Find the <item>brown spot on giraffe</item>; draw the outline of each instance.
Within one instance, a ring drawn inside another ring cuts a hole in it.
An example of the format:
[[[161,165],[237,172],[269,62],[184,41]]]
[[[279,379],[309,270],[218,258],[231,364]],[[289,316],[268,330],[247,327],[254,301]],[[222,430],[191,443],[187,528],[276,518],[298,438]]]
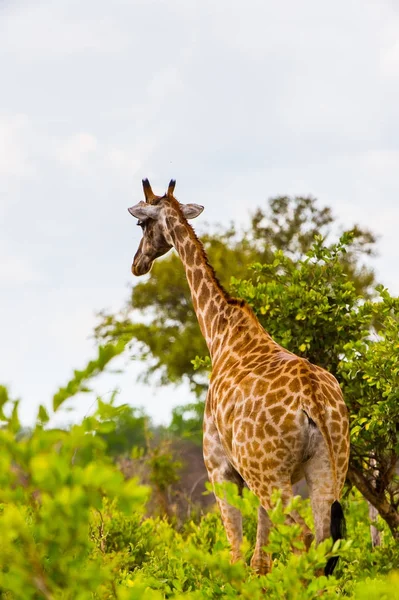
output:
[[[257,540],[251,564],[260,574],[270,570],[271,561],[262,548],[267,544],[270,525],[267,513],[271,505],[271,495],[274,488],[281,489],[284,504],[292,497],[292,484],[303,473],[308,483],[314,519],[317,543],[330,536],[331,520],[338,526],[342,523],[342,511],[339,502],[347,471],[349,454],[349,437],[348,414],[338,382],[331,374],[280,347],[261,326],[250,308],[244,301],[231,298],[220,284],[200,242],[188,221],[201,213],[204,208],[194,204],[180,204],[173,195],[175,182],[171,182],[165,196],[155,196],[147,179],[143,180],[145,200],[130,208],[129,212],[143,223],[143,236],[133,261],[132,271],[135,276],[148,273],[154,260],[174,247],[181,259],[186,272],[195,311],[212,359],[212,374],[204,413],[204,458],[211,483],[233,481],[241,488],[244,482],[260,499]],[[217,499],[231,548],[233,561],[239,559],[242,536],[241,513],[222,498]],[[309,528],[292,514],[290,523],[296,520],[301,526],[308,544],[311,534]],[[327,563],[326,572],[332,572],[332,566]]]
[[[278,405],[276,406],[271,408],[267,411],[272,418],[273,423],[278,424],[281,418],[286,414],[286,410],[284,406]]]
[[[290,380],[288,387],[291,392],[296,393],[300,391],[301,387],[301,382],[299,378],[297,377],[295,378]]]
[[[270,389],[274,390],[280,388],[285,388],[288,383],[290,383],[290,377],[285,376],[281,376],[279,377],[273,381],[271,383]]]

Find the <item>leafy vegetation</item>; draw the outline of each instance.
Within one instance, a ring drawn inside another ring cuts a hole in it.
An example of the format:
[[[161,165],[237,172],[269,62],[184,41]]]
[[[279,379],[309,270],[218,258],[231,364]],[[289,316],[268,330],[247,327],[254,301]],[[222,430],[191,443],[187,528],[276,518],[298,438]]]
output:
[[[280,251],[275,252],[269,265],[254,265],[254,277],[249,280],[234,280],[235,291],[252,305],[260,321],[273,337],[285,347],[332,372],[341,383],[345,399],[351,415],[351,457],[348,477],[350,482],[359,489],[387,522],[394,536],[399,537],[399,480],[396,468],[399,457],[398,433],[399,429],[399,344],[399,298],[393,298],[381,285],[375,288],[375,298],[366,300],[357,292],[356,287],[345,270],[345,256],[354,239],[354,234],[347,232],[336,245],[325,246],[321,237],[316,237],[316,242],[303,258],[295,262]]]
[[[304,553],[298,527],[285,524],[285,513],[278,495],[270,515],[274,528],[271,534],[269,547],[274,559],[274,568],[268,576],[257,577],[245,563],[230,564],[226,537],[218,512],[212,510],[195,520],[189,519],[177,528],[173,520],[148,515],[147,502],[151,489],[134,479],[125,479],[109,454],[102,433],[117,425],[125,410],[99,401],[96,413],[68,430],[44,428],[40,417],[29,435],[21,436],[17,427],[18,409],[2,387],[3,412],[1,416],[0,523],[2,538],[0,549],[0,596],[8,600],[79,599],[160,600],[164,598],[196,600],[226,598],[316,599],[321,595],[328,600],[341,596],[358,599],[397,598],[398,578],[392,570],[399,566],[399,550],[383,521],[378,522],[384,536],[382,547],[372,551],[367,530],[367,506],[358,493],[350,492],[346,500],[349,536],[352,540],[331,547],[330,540]],[[244,554],[248,559],[255,540],[257,499],[247,490],[240,497],[233,486],[225,490],[230,501],[240,507],[245,516]],[[167,486],[175,476],[173,461],[165,454],[161,461],[159,452],[155,457],[156,467],[152,472],[157,482]],[[316,573],[333,553],[342,556],[335,578],[317,577]],[[311,514],[308,502],[295,498],[293,507],[310,520]]]

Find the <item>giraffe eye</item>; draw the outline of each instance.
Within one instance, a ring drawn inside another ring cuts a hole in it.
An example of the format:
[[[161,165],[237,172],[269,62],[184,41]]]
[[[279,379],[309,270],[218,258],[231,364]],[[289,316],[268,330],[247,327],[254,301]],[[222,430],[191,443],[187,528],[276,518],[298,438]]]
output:
[[[140,226],[143,230],[144,228],[145,222],[141,220],[138,220],[137,225],[138,226]]]

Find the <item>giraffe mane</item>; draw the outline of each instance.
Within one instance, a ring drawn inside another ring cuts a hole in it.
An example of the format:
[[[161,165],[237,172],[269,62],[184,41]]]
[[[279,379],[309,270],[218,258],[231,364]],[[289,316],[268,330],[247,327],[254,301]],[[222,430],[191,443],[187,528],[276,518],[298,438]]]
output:
[[[168,200],[170,204],[172,204],[186,225],[191,238],[200,251],[206,267],[222,293],[227,303],[230,305],[239,307],[245,310],[258,322],[256,317],[252,310],[245,300],[232,297],[220,282],[217,276],[214,268],[210,263],[203,243],[197,236],[194,229],[185,217],[181,209],[179,201],[173,196],[168,196],[166,195],[159,200]]]

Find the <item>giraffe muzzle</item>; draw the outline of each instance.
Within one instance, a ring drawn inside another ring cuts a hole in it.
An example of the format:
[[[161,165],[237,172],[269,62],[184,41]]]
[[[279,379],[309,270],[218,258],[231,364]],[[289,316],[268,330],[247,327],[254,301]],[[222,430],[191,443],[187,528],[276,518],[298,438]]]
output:
[[[150,271],[153,262],[142,255],[139,259],[135,258],[132,264],[131,269],[132,274],[136,276],[141,276],[146,274]]]

